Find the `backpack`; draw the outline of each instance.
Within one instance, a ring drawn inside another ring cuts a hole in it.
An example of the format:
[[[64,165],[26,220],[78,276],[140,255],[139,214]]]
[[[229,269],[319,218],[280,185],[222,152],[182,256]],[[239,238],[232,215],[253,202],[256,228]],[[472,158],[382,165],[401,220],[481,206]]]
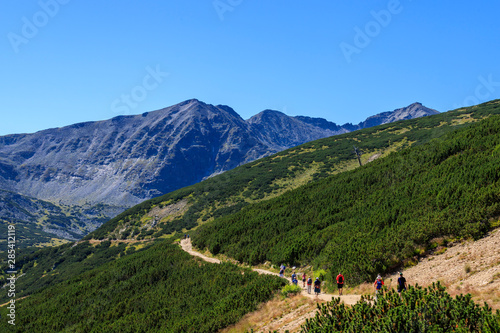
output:
[[[377,280],[376,283],[376,289],[379,290],[382,288],[382,280]]]
[[[341,275],[339,275],[338,282],[339,284],[343,284],[344,280],[343,276]]]
[[[312,284],[312,278],[310,278],[307,280],[307,284],[310,285]]]

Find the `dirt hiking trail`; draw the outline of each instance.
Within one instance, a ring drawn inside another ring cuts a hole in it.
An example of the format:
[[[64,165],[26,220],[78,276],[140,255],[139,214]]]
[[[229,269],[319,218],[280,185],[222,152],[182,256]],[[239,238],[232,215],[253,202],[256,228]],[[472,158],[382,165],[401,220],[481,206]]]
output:
[[[301,288],[303,289],[301,295],[312,299],[324,301],[331,301],[332,297],[339,298],[347,305],[353,305],[361,299],[361,295],[342,295],[342,296],[331,294],[323,293],[323,292],[318,295],[308,294],[306,288]],[[183,250],[190,254],[190,255],[198,257],[208,262],[213,263],[222,263],[219,259],[209,257],[202,254],[192,249],[191,239],[183,239],[180,244]],[[279,274],[277,273],[262,269],[252,268],[252,270],[260,274],[265,274],[279,276]],[[286,279],[291,282],[291,278],[287,277]],[[299,287],[301,282],[299,281]]]

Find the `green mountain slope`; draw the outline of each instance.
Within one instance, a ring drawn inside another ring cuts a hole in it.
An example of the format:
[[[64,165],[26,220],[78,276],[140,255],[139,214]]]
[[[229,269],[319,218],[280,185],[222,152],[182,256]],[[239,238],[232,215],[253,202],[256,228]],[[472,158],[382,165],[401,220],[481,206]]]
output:
[[[54,285],[25,299],[16,301],[15,308],[16,313],[15,326],[11,326],[7,321],[8,308],[4,306],[0,310],[3,320],[0,321],[0,331],[5,332],[187,332],[215,332],[236,322],[246,313],[255,310],[258,304],[267,300],[285,284],[285,279],[267,275],[263,276],[249,270],[244,270],[232,264],[209,264],[193,258],[176,246],[164,241],[147,249],[118,259]]]
[[[456,129],[467,126],[493,114],[500,113],[499,101],[493,101],[479,106],[443,113],[438,115],[388,124],[315,141],[282,152],[239,167],[194,185],[142,203],[116,217],[91,234],[85,239],[140,239],[155,238],[174,232],[182,232],[220,217],[238,212],[245,206],[277,197],[290,190],[342,172],[354,169],[359,166],[358,162],[353,152],[353,146],[358,147],[363,153],[361,163],[365,164],[368,160],[387,156],[391,152],[422,144]]]
[[[255,264],[267,261],[275,263],[303,264],[311,262],[329,270],[332,276],[340,271],[348,275],[351,283],[372,280],[377,273],[383,273],[410,262],[414,256],[435,245],[436,238],[474,237],[479,238],[499,222],[500,209],[500,116],[492,116],[481,122],[445,135],[430,142],[395,153],[353,171],[339,174],[286,193],[278,198],[244,208],[238,213],[223,217],[201,227],[193,235],[194,245],[203,248],[207,247],[213,253],[223,253],[238,260]]]

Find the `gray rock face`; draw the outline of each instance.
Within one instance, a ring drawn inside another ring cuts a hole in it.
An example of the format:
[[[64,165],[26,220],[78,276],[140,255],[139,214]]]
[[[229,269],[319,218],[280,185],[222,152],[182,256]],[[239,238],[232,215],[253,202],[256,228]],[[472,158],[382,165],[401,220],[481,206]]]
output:
[[[397,121],[411,119],[440,113],[433,109],[427,108],[420,103],[417,102],[410,105],[408,107],[397,109],[393,111],[385,112],[372,116],[368,118],[363,122],[359,124],[360,128],[366,128],[389,123]]]
[[[310,118],[311,122],[305,121],[305,117],[290,117],[278,111],[269,110],[265,110],[249,119],[247,122],[250,126],[250,128],[259,140],[275,151],[281,151],[299,145],[303,143],[330,136],[344,133],[348,131],[341,128],[336,130],[331,127],[322,127],[315,125],[319,118]]]
[[[278,111],[266,110],[245,121],[231,107],[209,105],[197,100],[189,100],[164,109],[133,116],[121,116],[105,121],[81,123],[61,128],[50,129],[31,134],[7,135],[0,138],[0,188],[36,198],[71,205],[93,205],[101,203],[118,207],[129,207],[142,201],[200,181],[205,178],[259,158],[312,140],[397,120],[438,113],[417,103],[404,108],[374,116],[357,125],[347,124],[340,126],[320,118],[290,117]]]

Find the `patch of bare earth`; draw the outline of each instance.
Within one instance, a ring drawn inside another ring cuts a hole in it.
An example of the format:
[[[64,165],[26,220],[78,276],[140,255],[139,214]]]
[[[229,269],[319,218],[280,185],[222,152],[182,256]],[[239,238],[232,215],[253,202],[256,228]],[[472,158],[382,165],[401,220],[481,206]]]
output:
[[[279,296],[269,302],[261,304],[257,310],[244,316],[238,323],[223,330],[220,332],[227,333],[245,333],[253,329],[254,332],[267,332],[272,331],[284,332],[288,330],[290,332],[298,332],[306,319],[314,317],[317,308],[315,300],[302,296],[299,295],[284,299]]]
[[[156,217],[163,222],[164,221],[168,221],[172,220],[176,217],[181,216],[189,208],[187,198],[176,203],[167,205],[168,206],[160,207],[158,206],[153,208],[147,215],[151,217]]]
[[[496,229],[485,237],[477,241],[466,241],[448,248],[437,248],[444,254],[432,255],[421,259],[417,265],[406,269],[403,272],[408,284],[426,287],[439,280],[446,286],[448,291],[452,296],[469,293],[473,296],[473,300],[482,305],[484,301],[495,310],[500,308],[500,229]],[[396,288],[398,273],[385,277],[386,286],[390,288]],[[355,292],[363,294],[373,292],[372,284],[364,284],[356,288]]]
[[[372,162],[373,161],[379,158],[382,154],[378,153],[375,154],[371,156],[370,157],[367,161],[366,163]]]

